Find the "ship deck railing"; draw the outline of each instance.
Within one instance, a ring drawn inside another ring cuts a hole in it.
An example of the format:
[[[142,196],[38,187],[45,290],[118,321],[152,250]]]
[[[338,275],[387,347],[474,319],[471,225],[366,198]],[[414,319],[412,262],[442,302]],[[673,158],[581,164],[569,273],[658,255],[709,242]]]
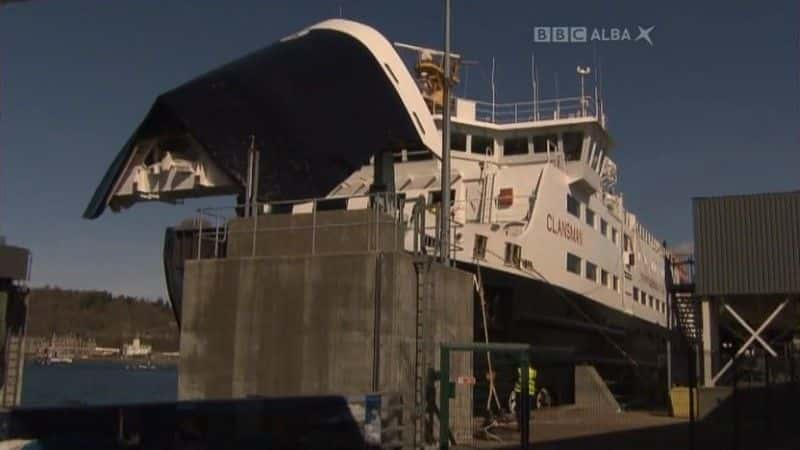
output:
[[[508,103],[496,103],[481,101],[474,101],[475,107],[475,121],[499,124],[508,124],[557,120],[580,118],[595,118],[605,127],[605,119],[600,106],[592,96],[578,96],[553,99]]]
[[[392,242],[401,242],[409,231],[412,235],[410,251],[415,254],[430,254],[435,248],[435,241],[428,234],[429,227],[425,223],[427,205],[424,198],[406,199],[405,194],[384,192],[344,197],[327,197],[241,204],[230,206],[200,208],[192,225],[197,231],[194,259],[219,258],[226,256],[226,248],[232,233],[246,233],[251,235],[252,247],[252,256],[256,256],[257,241],[259,233],[267,232],[308,231],[311,245],[310,250],[312,255],[318,252],[320,230],[350,228],[361,225],[373,230],[365,234],[365,251],[377,251],[381,249],[381,226],[391,225],[395,238]],[[372,210],[373,214],[367,214],[363,222],[354,222],[350,219],[340,222],[318,221],[318,213],[336,210]],[[296,215],[307,214],[311,216],[311,224],[267,225],[263,219],[259,222],[259,217],[273,216],[278,214]],[[237,218],[252,218],[252,229],[233,231],[230,226],[231,220]]]
[[[252,242],[251,256],[256,256],[258,233],[293,232],[309,232],[311,255],[320,253],[319,247],[324,244],[320,237],[322,230],[351,228],[355,226],[365,226],[371,231],[365,234],[364,251],[378,251],[382,250],[381,229],[391,225],[394,236],[392,242],[415,254],[425,254],[436,256],[438,247],[440,204],[436,202],[427,202],[423,196],[412,199],[407,198],[405,192],[393,193],[385,192],[350,196],[310,198],[199,208],[191,226],[197,231],[193,254],[194,259],[221,258],[226,256],[227,245],[233,233],[246,233],[248,242]],[[453,199],[450,226],[450,254],[463,250],[457,242],[457,230],[469,224],[527,225],[530,202],[535,201],[536,196],[519,194],[511,196],[491,196],[482,202],[478,199]],[[373,212],[364,216],[363,222],[355,222],[351,219],[335,222],[318,220],[318,213],[336,210],[348,211],[369,210]],[[285,215],[311,215],[310,223],[269,224],[265,216]],[[252,217],[252,228],[232,230],[230,224],[233,219]],[[503,211],[516,211],[521,217],[499,217]],[[513,201],[506,208],[500,205],[501,199]]]

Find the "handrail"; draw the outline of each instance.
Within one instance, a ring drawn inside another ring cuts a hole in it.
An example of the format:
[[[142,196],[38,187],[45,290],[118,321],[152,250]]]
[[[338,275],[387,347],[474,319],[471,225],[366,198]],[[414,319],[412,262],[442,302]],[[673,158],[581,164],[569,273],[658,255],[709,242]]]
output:
[[[256,239],[259,232],[311,230],[311,254],[317,254],[317,230],[358,225],[351,222],[343,223],[319,223],[317,217],[320,203],[335,201],[349,202],[355,200],[366,200],[365,207],[356,210],[370,209],[374,211],[363,225],[374,227],[373,232],[367,233],[367,247],[369,251],[377,251],[381,248],[380,231],[380,224],[393,224],[413,229],[414,247],[410,250],[416,254],[426,254],[425,223],[426,204],[424,195],[414,199],[410,215],[406,221],[406,202],[404,194],[384,192],[346,197],[331,197],[265,202],[254,202],[249,209],[245,204],[217,207],[206,207],[197,209],[197,245],[195,259],[204,259],[203,247],[205,242],[213,246],[213,259],[221,256],[220,248],[228,243],[231,233],[252,233],[252,245],[251,256],[256,256]],[[278,207],[290,204],[291,210],[287,214],[311,213],[311,225],[271,226],[264,227],[258,225],[258,216],[281,214]],[[252,231],[232,231],[229,226],[229,220],[248,210],[254,211]],[[394,227],[393,246],[398,244],[398,229]],[[392,217],[388,220],[382,218],[381,213],[387,213]],[[341,210],[355,210],[346,206]],[[405,232],[401,236],[405,240]]]
[[[555,120],[581,117],[596,118],[605,124],[602,113],[596,109],[596,105],[591,96],[578,96],[544,100],[508,103],[494,103],[482,101],[475,101],[475,120],[483,122],[502,124],[541,121],[546,120]]]
[[[246,229],[230,227],[230,220],[248,209],[242,204],[218,207],[206,207],[197,209],[197,245],[195,259],[226,257],[225,249],[230,241],[231,233],[248,233],[252,235],[250,255],[256,257],[257,249],[256,241],[259,233],[289,231],[310,231],[310,251],[312,255],[319,253],[319,230],[350,227],[359,224],[351,222],[341,223],[319,222],[320,204],[333,201],[345,202],[340,210],[373,210],[361,225],[367,225],[370,230],[366,236],[366,247],[368,251],[379,251],[381,247],[381,226],[393,224],[402,227],[402,231],[394,227],[391,231],[394,235],[393,246],[404,247],[415,255],[439,256],[435,245],[440,236],[440,221],[436,220],[441,212],[438,204],[429,204],[423,195],[407,200],[403,194],[393,193],[374,193],[347,197],[330,197],[268,202],[256,202],[251,210],[258,212],[252,219],[252,227]],[[499,198],[512,199],[513,204],[508,207],[509,211],[527,207],[536,196],[528,194],[519,194],[511,196],[494,195],[482,201],[493,205],[491,218],[475,216],[468,211],[468,204],[478,202],[479,199],[462,199],[453,201],[451,213],[454,217],[448,231],[451,235],[449,250],[450,254],[464,250],[456,243],[455,234],[468,223],[502,223],[508,220],[499,220],[495,217],[507,209],[498,209]],[[271,216],[278,214],[311,214],[310,224],[272,225],[259,224],[259,216]],[[433,224],[429,223],[428,214],[433,216]],[[281,205],[291,205],[284,212]],[[383,213],[388,213],[389,217],[385,219]],[[521,216],[511,220],[522,220]],[[355,205],[351,202],[362,200]],[[210,245],[211,249],[203,248]]]

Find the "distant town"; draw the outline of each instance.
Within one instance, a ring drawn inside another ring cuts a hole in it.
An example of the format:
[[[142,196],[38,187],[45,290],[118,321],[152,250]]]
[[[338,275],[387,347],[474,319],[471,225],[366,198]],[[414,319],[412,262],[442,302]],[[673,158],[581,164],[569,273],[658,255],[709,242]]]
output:
[[[169,362],[178,356],[178,332],[172,312],[168,304],[159,298],[155,300],[116,295],[104,291],[72,290],[47,286],[32,289],[29,299],[28,331],[25,343],[25,352],[29,357],[42,362],[70,362],[74,359],[106,358],[119,359],[142,359]]]
[[[144,343],[138,337],[120,347],[106,347],[98,346],[94,338],[84,338],[74,335],[58,336],[54,335],[50,338],[36,337],[27,338],[25,344],[25,352],[28,357],[45,364],[60,363],[70,363],[77,359],[143,359],[148,361],[169,362],[176,360],[179,355],[178,351],[168,351],[154,352],[152,346]]]

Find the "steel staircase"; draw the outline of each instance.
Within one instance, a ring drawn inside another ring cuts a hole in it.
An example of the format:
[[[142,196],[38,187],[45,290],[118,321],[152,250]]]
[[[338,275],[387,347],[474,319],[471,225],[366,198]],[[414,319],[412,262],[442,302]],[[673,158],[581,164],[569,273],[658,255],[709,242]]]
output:
[[[674,322],[678,327],[686,341],[691,345],[695,345],[699,343],[702,337],[702,328],[700,304],[694,296],[693,269],[694,261],[690,258],[680,260],[669,258],[666,273],[668,289]],[[683,271],[689,280],[683,280],[679,283],[675,283],[673,275],[674,271]],[[690,270],[684,270],[686,266]]]
[[[673,297],[673,312],[675,315],[677,324],[683,335],[689,343],[694,344],[698,343],[702,336],[702,324],[700,320],[700,306],[694,297],[688,296],[677,295]]]

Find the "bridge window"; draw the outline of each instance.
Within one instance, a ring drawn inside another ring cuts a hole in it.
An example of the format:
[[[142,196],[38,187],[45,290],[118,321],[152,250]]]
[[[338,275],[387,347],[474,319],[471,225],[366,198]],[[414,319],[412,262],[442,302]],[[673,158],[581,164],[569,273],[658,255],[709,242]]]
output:
[[[577,132],[567,132],[562,135],[565,160],[568,161],[577,161],[581,159],[581,153],[583,141],[583,133]]]
[[[452,132],[451,135],[451,139],[450,146],[452,150],[459,151],[467,151],[467,136],[465,133],[457,132]]]
[[[581,266],[582,262],[581,258],[573,254],[567,253],[566,267],[567,271],[568,271],[577,275],[581,275]]]
[[[504,148],[503,151],[504,156],[528,154],[528,137],[515,137],[505,139],[503,143]]]
[[[634,301],[638,302],[639,300],[639,290],[637,287],[633,287],[632,293],[633,299]]]
[[[471,145],[470,149],[471,153],[478,154],[492,155],[494,152],[494,139],[487,136],[473,135],[471,141]]]
[[[568,193],[567,195],[567,211],[575,217],[580,218],[580,202]]]
[[[615,274],[613,277],[613,290],[619,292],[619,279]]]
[[[601,284],[608,287],[609,285],[609,274],[605,269],[601,270]]]
[[[611,241],[615,244],[617,244],[618,236],[618,232],[616,228],[612,227],[611,230]]]
[[[534,153],[547,153],[549,147],[551,151],[557,151],[557,135],[552,134],[550,135],[542,135],[533,137],[533,149]]]
[[[600,231],[603,236],[607,236],[608,234],[608,222],[605,220],[601,218],[600,221]]]
[[[442,194],[440,190],[435,191],[431,191],[430,194],[429,203],[433,205],[434,204],[441,204],[442,200]],[[456,192],[452,188],[450,191],[450,201],[454,203]]]
[[[647,305],[647,295],[645,291],[641,291],[640,300],[642,305]]]

